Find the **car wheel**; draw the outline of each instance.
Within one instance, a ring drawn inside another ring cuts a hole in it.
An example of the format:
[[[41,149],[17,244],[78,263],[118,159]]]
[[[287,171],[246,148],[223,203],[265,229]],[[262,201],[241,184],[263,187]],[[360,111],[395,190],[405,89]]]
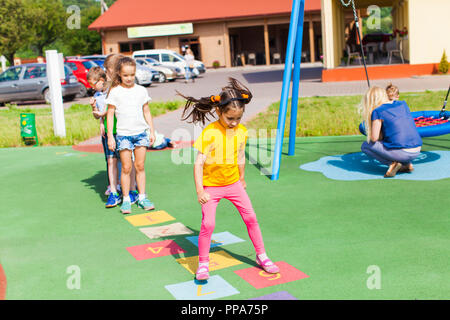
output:
[[[167,79],[166,78],[165,74],[162,72],[160,72],[159,75],[160,75],[159,78],[159,82],[162,83],[166,82]]]
[[[43,93],[43,97],[46,103],[49,104],[51,103],[50,91],[49,88],[46,88]]]
[[[87,94],[87,90],[85,86],[83,85],[82,84],[79,92],[80,93],[76,94],[77,99],[78,98],[81,98],[86,96]]]

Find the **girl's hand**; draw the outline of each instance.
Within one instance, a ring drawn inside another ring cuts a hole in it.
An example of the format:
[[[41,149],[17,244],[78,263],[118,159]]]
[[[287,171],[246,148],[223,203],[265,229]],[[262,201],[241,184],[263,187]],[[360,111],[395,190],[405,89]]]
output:
[[[210,194],[204,191],[200,193],[198,193],[198,202],[203,205],[203,204],[207,203],[210,199]]]
[[[240,181],[242,185],[244,188],[245,190],[246,188],[246,183],[244,179],[240,179]]]
[[[108,146],[109,150],[114,151],[115,151],[116,147],[116,143],[113,135],[108,135]]]
[[[98,119],[101,118],[102,114],[101,116],[102,113],[95,108],[94,109],[92,112],[92,113],[94,117],[94,118]]]
[[[154,133],[155,132],[150,132],[149,138],[150,144],[150,146],[152,146],[156,139],[156,137]]]

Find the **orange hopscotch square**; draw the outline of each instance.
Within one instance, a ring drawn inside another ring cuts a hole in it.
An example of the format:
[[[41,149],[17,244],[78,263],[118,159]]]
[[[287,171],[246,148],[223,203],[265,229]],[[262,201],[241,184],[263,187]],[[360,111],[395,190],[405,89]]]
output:
[[[157,224],[169,221],[175,220],[175,218],[168,214],[166,211],[160,210],[161,211],[146,212],[148,213],[134,215],[125,217],[126,220],[136,227]]]
[[[209,270],[212,271],[218,270],[229,267],[244,263],[234,258],[226,252],[224,250],[210,253]],[[196,272],[198,265],[198,256],[191,256],[193,257],[182,258],[175,260],[179,263],[191,273],[193,274]]]
[[[274,263],[280,268],[280,272],[276,274],[272,274],[265,272],[261,267],[255,267],[234,271],[235,273],[250,284],[257,289],[260,289],[265,287],[277,285],[302,279],[310,277],[309,276],[292,266],[285,262],[282,261]]]
[[[185,252],[175,241],[171,240],[165,240],[165,241],[135,246],[126,248],[131,255],[137,260],[143,260],[148,259],[170,255],[180,254]]]

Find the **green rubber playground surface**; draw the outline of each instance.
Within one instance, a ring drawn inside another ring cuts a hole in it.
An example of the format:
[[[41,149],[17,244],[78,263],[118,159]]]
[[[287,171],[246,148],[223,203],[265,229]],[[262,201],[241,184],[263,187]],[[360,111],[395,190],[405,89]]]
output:
[[[211,253],[222,251],[241,263],[210,272],[211,277],[219,276],[237,291],[232,295],[217,298],[245,300],[285,291],[297,299],[450,299],[450,270],[448,265],[450,250],[450,202],[448,194],[450,179],[427,181],[411,181],[387,179],[352,181],[330,180],[320,173],[301,170],[299,166],[327,156],[359,152],[363,136],[297,138],[295,156],[283,155],[279,181],[272,181],[262,174],[258,164],[246,164],[247,189],[259,221],[268,255],[274,261],[289,265],[309,277],[257,289],[234,271],[256,267],[253,248],[245,226],[233,205],[225,200],[218,205],[215,233],[227,232],[245,241],[212,248]],[[0,217],[0,261],[7,279],[6,299],[176,299],[166,287],[191,281],[195,278],[177,259],[198,256],[197,247],[186,237],[199,235],[201,212],[195,194],[192,164],[174,164],[172,157],[190,157],[191,149],[183,149],[180,154],[164,151],[146,153],[147,193],[158,210],[164,210],[175,219],[146,227],[157,227],[179,222],[191,230],[192,234],[150,239],[120,213],[119,208],[105,209],[106,172],[103,154],[78,152],[69,147],[0,149],[1,212]],[[173,239],[185,252],[137,261],[126,248]],[[425,139],[423,151],[450,150],[450,135]],[[193,296],[207,298],[213,291],[220,293],[222,288],[198,289]],[[273,277],[260,273],[261,280],[276,282]],[[146,213],[134,205],[132,215]],[[277,282],[290,277],[290,272],[282,273]],[[73,286],[74,274],[78,274],[79,288]]]

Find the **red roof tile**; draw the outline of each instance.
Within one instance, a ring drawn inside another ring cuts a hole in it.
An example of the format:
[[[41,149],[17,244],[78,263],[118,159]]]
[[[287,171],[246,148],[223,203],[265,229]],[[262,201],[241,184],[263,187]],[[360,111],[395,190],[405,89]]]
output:
[[[163,24],[214,20],[258,16],[266,16],[278,14],[287,14],[291,12],[292,6],[292,0],[227,0],[223,1],[215,0],[180,0],[162,1],[140,0],[117,0],[107,11],[93,22],[88,29],[101,29]],[[313,11],[321,9],[321,0],[305,0],[305,11]]]

